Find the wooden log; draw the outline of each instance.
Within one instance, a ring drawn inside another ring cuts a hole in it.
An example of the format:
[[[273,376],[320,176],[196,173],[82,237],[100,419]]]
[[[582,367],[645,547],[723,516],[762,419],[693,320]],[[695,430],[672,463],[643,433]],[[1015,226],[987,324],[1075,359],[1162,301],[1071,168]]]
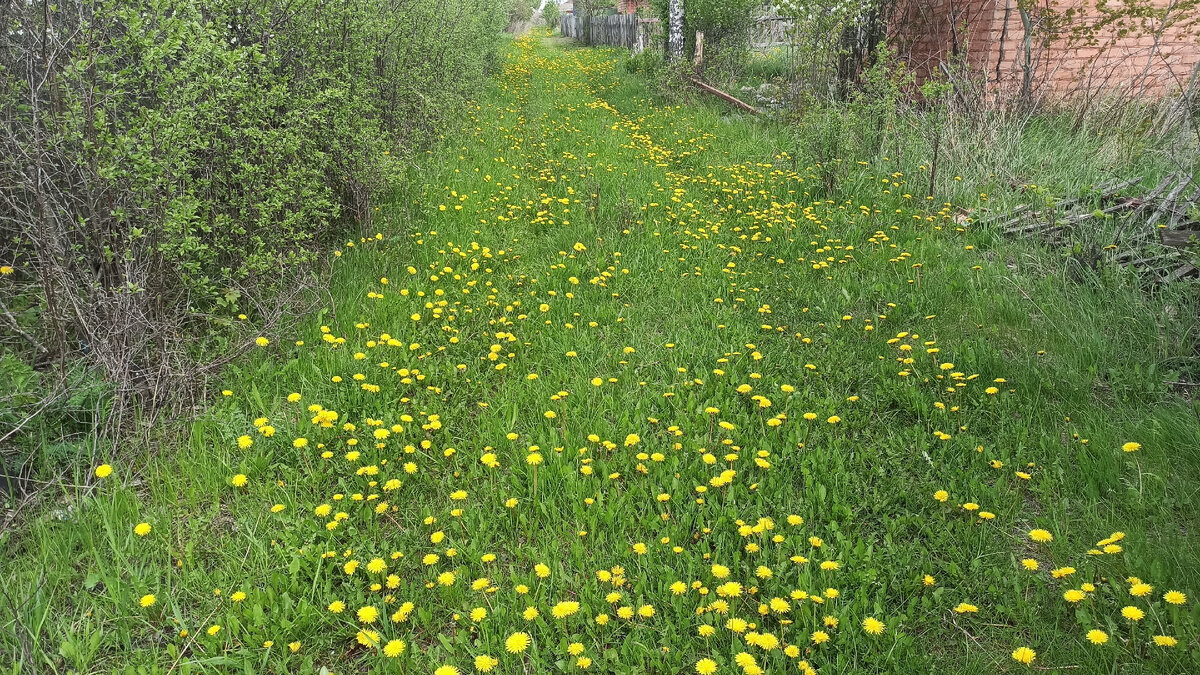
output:
[[[713,87],[705,83],[694,77],[690,78],[690,80],[693,84],[702,90],[714,95],[739,108],[753,114],[760,114],[760,110],[738,99],[727,93]]]

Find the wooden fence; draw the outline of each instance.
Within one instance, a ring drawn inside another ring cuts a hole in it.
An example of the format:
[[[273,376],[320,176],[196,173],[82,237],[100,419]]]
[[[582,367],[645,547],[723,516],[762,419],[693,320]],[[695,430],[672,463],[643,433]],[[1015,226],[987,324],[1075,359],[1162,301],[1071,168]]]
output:
[[[776,47],[790,44],[794,23],[791,19],[778,16],[770,12],[757,17],[749,32],[749,45],[752,49],[766,51]]]
[[[643,19],[633,15],[616,15],[585,17],[574,15],[564,15],[560,20],[560,31],[563,36],[574,38],[590,45],[602,45],[627,48],[637,53],[652,45],[655,39],[662,34],[659,19]]]
[[[656,18],[640,18],[635,15],[616,15],[585,17],[574,15],[563,15],[560,20],[560,31],[563,36],[574,38],[590,45],[601,45],[627,48],[637,53],[649,47],[661,38],[663,32],[661,22]],[[750,30],[749,44],[752,49],[767,50],[790,43],[793,21],[771,13],[766,13],[757,17]]]

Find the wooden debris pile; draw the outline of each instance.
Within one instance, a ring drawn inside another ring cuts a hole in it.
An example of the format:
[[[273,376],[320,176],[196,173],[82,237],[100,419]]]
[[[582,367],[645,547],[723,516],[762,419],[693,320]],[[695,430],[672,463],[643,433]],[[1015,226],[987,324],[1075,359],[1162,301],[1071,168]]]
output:
[[[1024,204],[1010,211],[982,219],[977,224],[992,227],[1012,237],[1039,237],[1048,243],[1066,245],[1073,244],[1090,225],[1097,230],[1101,220],[1116,224],[1110,243],[1103,247],[1105,260],[1134,269],[1160,283],[1200,278],[1200,271],[1194,263],[1195,254],[1187,250],[1200,248],[1200,222],[1193,216],[1200,201],[1200,184],[1186,173],[1170,173],[1151,192],[1138,196],[1124,194],[1125,190],[1142,182],[1140,177],[1122,181],[1112,181],[1098,186],[1087,195],[1056,202],[1040,209],[1030,204]]]

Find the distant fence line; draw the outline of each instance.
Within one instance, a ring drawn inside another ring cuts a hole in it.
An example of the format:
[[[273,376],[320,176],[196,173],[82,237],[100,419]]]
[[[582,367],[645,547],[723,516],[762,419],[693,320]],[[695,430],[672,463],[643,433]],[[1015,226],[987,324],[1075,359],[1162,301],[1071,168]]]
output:
[[[560,20],[560,31],[563,36],[574,38],[591,45],[602,45],[627,48],[635,52],[639,52],[650,46],[655,38],[661,35],[662,29],[658,19],[643,19],[633,15],[614,15],[583,17],[576,15],[563,15]]]
[[[577,39],[589,45],[601,45],[627,48],[636,53],[646,49],[662,36],[663,30],[660,20],[656,18],[640,18],[635,15],[608,15],[585,17],[567,13],[560,18],[560,31],[563,36]],[[769,13],[758,17],[750,29],[749,44],[752,49],[765,50],[788,44],[793,21]]]

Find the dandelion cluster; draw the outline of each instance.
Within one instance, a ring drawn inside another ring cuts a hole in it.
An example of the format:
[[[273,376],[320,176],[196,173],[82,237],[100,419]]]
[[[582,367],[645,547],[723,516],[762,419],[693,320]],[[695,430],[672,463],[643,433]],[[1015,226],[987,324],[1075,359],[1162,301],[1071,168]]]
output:
[[[442,185],[427,185],[409,206],[423,218],[344,243],[335,261],[355,298],[287,340],[260,337],[253,354],[289,380],[229,383],[222,403],[239,422],[224,441],[219,509],[239,513],[237,548],[262,554],[259,572],[221,582],[225,590],[183,593],[165,579],[138,589],[137,609],[158,626],[185,616],[179,645],[210,654],[254,648],[297,664],[320,644],[388,668],[410,662],[422,673],[598,671],[727,673],[834,672],[851,662],[882,672],[890,659],[927,659],[920,625],[944,624],[946,641],[1000,627],[998,657],[1018,666],[1056,662],[1054,653],[1003,628],[1021,615],[1010,603],[1027,602],[1070,617],[1085,609],[1095,624],[1065,629],[1094,649],[1172,649],[1187,626],[1188,596],[1158,577],[1145,582],[1125,568],[1126,535],[1117,532],[1084,548],[1048,515],[1024,509],[1043,477],[1039,455],[997,429],[1024,409],[1005,373],[945,332],[920,290],[951,264],[978,263],[978,254],[955,243],[965,230],[952,207],[913,196],[900,172],[874,171],[868,197],[831,199],[821,185],[821,168],[801,165],[785,153],[744,162],[722,151],[713,119],[645,101],[623,110],[609,100],[621,83],[616,55],[602,51],[547,52],[527,37],[516,41],[494,95],[474,105],[461,138],[446,147]],[[168,552],[179,569],[204,566],[173,539],[167,522],[146,516],[124,526],[145,546]],[[962,541],[1003,552],[950,563],[937,546]],[[967,594],[976,573],[1013,596]],[[1109,447],[1114,457],[1140,457],[1137,441]],[[612,186],[627,184],[644,192],[617,195]],[[97,480],[114,474],[106,463],[93,470]]]

